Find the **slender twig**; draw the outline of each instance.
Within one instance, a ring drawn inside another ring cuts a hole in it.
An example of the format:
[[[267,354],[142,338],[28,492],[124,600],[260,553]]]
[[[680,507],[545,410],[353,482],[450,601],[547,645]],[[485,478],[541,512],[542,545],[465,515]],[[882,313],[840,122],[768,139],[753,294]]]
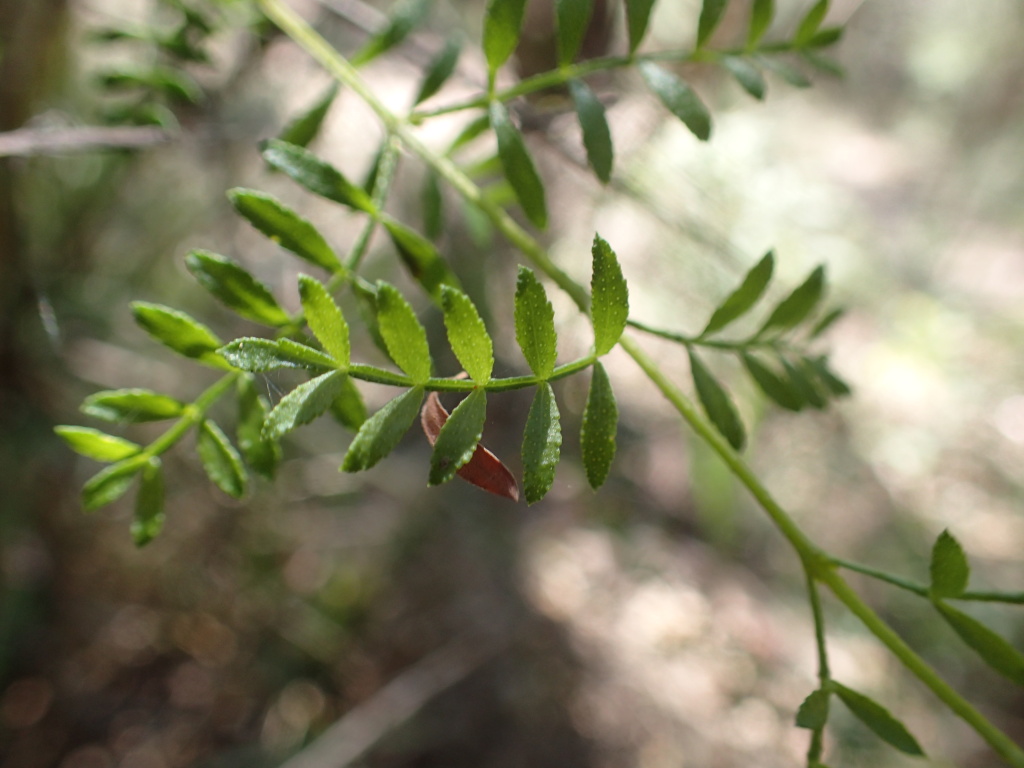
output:
[[[805,569],[809,601],[811,605],[818,659],[818,675],[821,687],[825,686],[831,678],[828,659],[825,631],[825,621],[817,583],[810,569]],[[807,755],[807,766],[813,766],[821,760],[823,750],[824,724],[813,730]]]

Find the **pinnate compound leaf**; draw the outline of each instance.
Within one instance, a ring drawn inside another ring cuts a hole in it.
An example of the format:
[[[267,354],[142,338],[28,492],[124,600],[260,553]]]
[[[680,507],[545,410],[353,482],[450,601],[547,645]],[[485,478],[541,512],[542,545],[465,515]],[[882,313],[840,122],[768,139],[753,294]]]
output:
[[[300,273],[298,280],[300,300],[305,314],[307,324],[326,351],[337,363],[342,368],[347,368],[350,362],[350,349],[349,328],[340,309],[324,285],[314,278]]]
[[[754,48],[761,39],[770,26],[775,14],[775,0],[754,0],[751,13],[747,39],[747,48]]]
[[[813,730],[821,730],[827,723],[829,711],[829,691],[822,689],[818,689],[809,694],[800,705],[796,715],[796,726],[802,728]]]
[[[227,369],[231,367],[215,352],[223,343],[210,329],[185,313],[162,305],[136,301],[131,304],[134,319],[151,337],[181,355],[218,368]]]
[[[650,17],[655,0],[625,0],[630,54],[635,52],[646,33],[649,23]]]
[[[328,87],[322,96],[309,108],[298,115],[286,125],[279,135],[279,140],[296,146],[305,147],[317,136],[332,104],[338,93],[339,87],[337,81],[333,81]]]
[[[681,120],[696,137],[704,141],[709,139],[711,131],[711,117],[706,107],[688,84],[659,66],[649,61],[643,61],[638,66],[645,83],[671,113]]]
[[[930,593],[935,598],[957,598],[966,590],[970,571],[968,561],[961,544],[945,529],[937,539],[932,550],[930,562]]]
[[[489,109],[490,121],[498,142],[498,152],[505,175],[528,219],[541,230],[546,227],[548,218],[544,186],[527,149],[521,134],[513,123],[505,106],[501,102],[493,101]]]
[[[524,474],[524,490],[527,503],[532,504],[541,500],[548,492],[552,486],[557,465],[559,461],[562,438],[559,409],[551,386],[547,381],[539,385],[528,415],[522,447],[522,455]]]
[[[440,300],[441,285],[459,286],[459,281],[431,242],[411,229],[396,221],[385,218],[382,223],[404,263],[412,275],[435,301]]]
[[[431,377],[431,359],[425,330],[409,304],[397,289],[386,282],[378,282],[376,298],[378,327],[389,354],[396,365],[417,383],[424,383]]]
[[[272,196],[258,191],[240,188],[234,188],[227,193],[234,208],[257,229],[272,240],[311,264],[332,272],[341,270],[342,266],[336,255],[316,228],[307,220]]]
[[[819,266],[796,288],[776,306],[761,328],[758,332],[759,337],[769,331],[778,331],[783,332],[794,327],[807,317],[817,305],[823,296],[825,275],[823,266]]]
[[[184,404],[174,398],[145,389],[122,389],[118,390],[106,390],[94,393],[85,399],[80,409],[84,414],[110,422],[137,423],[170,419],[180,416],[184,409]]]
[[[491,77],[509,58],[518,44],[524,15],[526,0],[488,0],[485,12],[483,34],[483,48]]]
[[[809,42],[813,37],[820,27],[828,11],[829,5],[829,0],[818,0],[807,12],[801,20],[794,36],[793,41],[795,45],[800,46]]]
[[[770,250],[756,265],[749,270],[740,286],[729,295],[715,310],[701,334],[702,337],[715,333],[745,314],[754,306],[764,293],[771,279],[774,267],[774,254]]]
[[[588,26],[592,11],[593,0],[555,0],[555,10],[557,25],[557,37],[558,61],[560,65],[566,65],[571,63],[578,53]]]
[[[494,362],[492,341],[475,306],[466,294],[449,286],[443,286],[442,305],[448,338],[456,357],[474,382],[483,386],[490,380]]]
[[[719,24],[728,4],[728,0],[703,0],[702,7],[698,22],[697,45],[698,48],[703,47]]]
[[[595,337],[595,354],[600,357],[607,353],[618,343],[627,322],[629,309],[628,288],[615,253],[606,241],[596,234],[592,247],[592,279],[591,283],[592,295],[591,314]]]
[[[871,729],[878,737],[897,749],[909,755],[924,756],[924,753],[917,741],[900,721],[895,718],[887,709],[868,697],[832,680],[830,687],[839,697],[850,711],[855,716]]]
[[[340,392],[347,377],[343,371],[330,371],[301,384],[283,397],[269,414],[265,422],[262,437],[266,440],[275,440],[297,427],[311,422],[329,408]]]
[[[295,181],[313,193],[346,206],[371,214],[376,216],[377,210],[370,196],[366,191],[349,181],[341,172],[306,149],[277,139],[268,139],[260,145],[264,160],[273,167],[285,173]]]
[[[613,146],[604,106],[589,87],[583,81],[574,79],[569,82],[570,91],[581,128],[583,140],[589,163],[595,174],[602,183],[606,183],[610,180],[613,164]]]
[[[371,37],[367,42],[351,59],[352,65],[357,67],[365,64],[381,55],[402,42],[415,28],[423,18],[429,6],[429,0],[399,0],[393,5],[386,27]]]
[[[79,454],[98,461],[107,462],[114,462],[122,460],[134,455],[143,448],[134,442],[90,428],[75,426],[58,426],[53,429],[57,435],[62,438],[69,447]]]
[[[205,251],[195,250],[186,255],[186,266],[201,285],[228,307],[244,318],[274,327],[286,325],[289,321],[289,316],[278,304],[268,288],[257,280],[239,264],[222,256]]]
[[[268,479],[273,479],[278,464],[281,458],[281,450],[278,441],[265,439],[262,434],[265,422],[270,410],[268,402],[259,393],[251,376],[240,379],[238,397],[238,419],[236,427],[236,439],[241,454],[248,466],[256,473]]]
[[[128,489],[136,476],[148,462],[147,457],[139,455],[108,466],[92,477],[84,484],[81,495],[82,504],[85,511],[91,512],[120,498]]]
[[[431,61],[428,66],[419,90],[414,101],[415,106],[421,103],[437,93],[454,72],[461,52],[461,42],[455,38],[451,38],[446,43],[444,47]]]
[[[272,340],[255,337],[244,337],[231,342],[220,349],[219,353],[235,367],[248,372],[264,372],[284,368],[300,368],[312,370],[335,369],[339,364],[332,358],[320,351],[287,339]]]
[[[602,485],[606,479],[616,451],[616,436],[618,416],[618,408],[608,376],[602,364],[598,362],[594,364],[590,388],[583,416],[581,435],[581,453],[589,484],[595,490]]]
[[[422,387],[415,387],[390,401],[363,423],[349,447],[341,466],[341,471],[354,472],[369,469],[390,453],[408,430],[418,414],[424,393]]]
[[[331,405],[331,414],[346,428],[356,431],[361,427],[366,420],[368,415],[365,403],[359,391],[351,377],[345,377],[341,390]]]
[[[792,411],[800,411],[807,404],[799,389],[786,377],[779,374],[751,353],[744,352],[741,359],[751,377],[766,396],[782,407]]]
[[[763,75],[760,70],[749,58],[734,56],[726,56],[721,59],[723,64],[747,93],[758,100],[762,100],[765,95],[767,86]]]
[[[689,349],[689,355],[692,375],[699,399],[709,419],[735,450],[742,450],[746,441],[745,429],[733,402],[723,387],[709,371],[693,349]]]
[[[165,523],[164,500],[164,480],[160,459],[153,457],[142,469],[140,487],[136,499],[134,514],[130,529],[134,543],[140,547],[149,543],[160,533]]]
[[[206,419],[200,424],[197,439],[197,448],[203,467],[209,479],[223,491],[234,498],[239,498],[244,494],[247,481],[247,474],[238,451],[217,424],[211,420]]]
[[[486,416],[486,394],[484,389],[474,389],[452,412],[438,433],[431,458],[428,484],[434,486],[450,481],[459,469],[471,459],[480,441]]]
[[[952,627],[965,643],[975,651],[985,663],[1018,685],[1024,686],[1024,656],[1002,637],[977,620],[940,600],[935,600],[934,605],[948,624]]]
[[[518,272],[514,311],[516,339],[528,364],[535,375],[545,380],[553,373],[557,355],[557,336],[554,323],[554,311],[543,286],[528,267],[520,266]]]

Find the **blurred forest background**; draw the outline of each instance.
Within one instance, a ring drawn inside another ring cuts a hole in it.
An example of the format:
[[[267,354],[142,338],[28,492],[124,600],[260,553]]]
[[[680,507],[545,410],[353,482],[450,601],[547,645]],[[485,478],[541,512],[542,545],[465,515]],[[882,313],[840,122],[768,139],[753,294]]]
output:
[[[130,543],[130,498],[86,517],[78,489],[99,466],[74,455],[51,432],[55,423],[89,424],[76,407],[97,388],[151,387],[189,401],[215,376],[156,346],[130,319],[135,298],[183,308],[227,338],[254,333],[200,292],[182,265],[188,248],[203,247],[240,259],[294,308],[296,263],[235,216],[223,193],[235,185],[270,190],[322,227],[342,253],[359,231],[357,218],[266,172],[255,146],[320,96],[329,79],[285,38],[253,26],[246,2],[217,3],[208,61],[189,65],[203,98],[172,106],[178,128],[152,147],[0,156],[0,767],[151,768],[262,766],[429,768],[781,767],[802,764],[808,733],[792,726],[795,709],[816,684],[813,633],[799,565],[759,511],[623,355],[607,362],[622,408],[619,451],[609,483],[596,495],[585,486],[574,440],[586,391],[575,379],[559,385],[567,437],[554,491],[533,508],[493,498],[463,483],[427,490],[427,440],[411,431],[393,456],[361,476],[336,471],[351,436],[328,418],[292,434],[275,484],[259,483],[240,504],[210,486],[189,444],[168,455],[168,520],[163,534],[142,550]],[[595,229],[616,248],[630,283],[636,319],[690,333],[764,251],[776,247],[781,280],[792,287],[817,263],[827,264],[833,299],[850,310],[825,341],[855,395],[826,412],[787,414],[770,407],[723,361],[753,435],[748,458],[813,538],[837,554],[924,580],[931,540],[948,526],[969,551],[977,588],[1021,589],[1024,542],[1024,172],[1024,5],[1014,0],[865,2],[835,1],[829,19],[849,25],[836,53],[846,77],[815,73],[809,90],[774,79],[762,104],[710,66],[685,71],[716,117],[712,141],[700,144],[625,72],[602,80],[617,150],[614,184],[602,188],[581,166],[578,132],[558,95],[520,106],[554,212],[546,239],[558,264],[586,281]],[[96,39],[98,29],[172,26],[181,12],[154,0],[0,0],[0,131],[101,125],[125,99],[102,87],[104,73],[153,62],[151,45]],[[996,765],[981,742],[902,671],[851,617],[827,602],[834,675],[897,711],[934,759],[913,762],[881,744],[843,711],[834,712],[826,758],[833,765]],[[970,656],[924,602],[860,579],[855,582],[919,652],[1019,742],[1024,741],[1024,695]],[[447,224],[439,242],[496,333],[499,373],[523,372],[509,322],[517,256],[446,193]],[[390,105],[408,105],[425,59],[453,29],[477,40],[482,2],[438,0],[426,28],[363,73]],[[358,179],[369,168],[381,129],[354,95],[341,93],[314,148]],[[338,0],[294,3],[343,52],[355,51],[387,5]],[[529,400],[515,393],[493,398],[484,440],[518,472],[518,445]],[[678,47],[692,38],[699,2],[661,0],[647,47]],[[423,167],[403,159],[390,210],[420,228]],[[584,350],[590,333],[566,301],[555,300],[563,360]],[[470,44],[455,79],[432,104],[478,92],[485,75]],[[365,271],[408,287],[388,242],[375,239]],[[1022,647],[1024,627],[1018,610],[971,609]],[[520,69],[545,66],[544,21],[536,20]],[[462,126],[455,116],[427,123],[423,139],[440,147]],[[681,382],[687,371],[682,350],[644,338]],[[605,46],[624,50],[619,4],[612,2]],[[780,1],[776,32],[790,28],[808,3]],[[719,37],[741,34],[747,3],[736,0]],[[269,375],[261,384],[273,401],[297,380]],[[356,358],[380,360],[363,330],[355,336]],[[435,349],[445,349],[437,315],[427,315]],[[365,388],[371,408],[386,400],[384,388]],[[125,433],[142,441],[156,434],[144,424]]]

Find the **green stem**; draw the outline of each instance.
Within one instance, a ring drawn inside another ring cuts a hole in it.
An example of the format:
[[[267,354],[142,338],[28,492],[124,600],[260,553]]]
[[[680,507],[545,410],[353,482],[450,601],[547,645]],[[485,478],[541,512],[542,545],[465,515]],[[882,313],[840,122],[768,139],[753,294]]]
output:
[[[820,687],[824,687],[830,679],[830,674],[825,633],[825,622],[817,584],[813,574],[810,569],[805,569],[809,601],[811,606],[814,625],[818,659],[818,675],[820,683]],[[813,729],[807,755],[807,765],[811,766],[821,761],[824,745],[824,723],[821,728]]]
[[[839,558],[832,557],[831,562],[842,568],[862,574],[924,597],[929,597],[929,592],[927,587],[876,569]]]
[[[551,375],[545,378],[534,376],[523,376],[493,379],[482,387],[489,392],[503,392],[536,386],[545,381],[555,381],[572,375],[594,364],[596,357],[591,355],[556,367]],[[409,387],[415,386],[416,382],[406,375],[373,366],[361,364],[351,364],[348,370],[350,376],[365,381],[392,386]],[[480,386],[468,379],[441,378],[430,378],[423,386],[427,391],[452,392],[469,392]]]
[[[166,431],[146,447],[142,454],[151,457],[160,456],[172,447],[193,427],[202,421],[210,407],[225,394],[236,381],[241,374],[236,372],[225,375],[199,395],[194,402],[187,407],[183,415]]]

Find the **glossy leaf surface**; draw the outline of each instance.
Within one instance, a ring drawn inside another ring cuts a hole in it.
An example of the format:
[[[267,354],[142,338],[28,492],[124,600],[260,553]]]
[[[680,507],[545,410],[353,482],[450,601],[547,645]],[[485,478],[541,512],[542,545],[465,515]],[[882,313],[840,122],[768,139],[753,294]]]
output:
[[[179,354],[217,368],[226,369],[231,367],[215,352],[223,343],[209,328],[185,313],[162,305],[137,301],[132,303],[132,312],[137,324],[153,338]]]
[[[278,136],[279,140],[296,146],[305,147],[318,135],[331,106],[339,91],[338,81],[333,81],[327,88],[322,96],[312,105],[289,122]]]
[[[245,492],[247,477],[241,457],[229,439],[215,422],[206,418],[200,425],[197,438],[197,449],[204,469],[209,478],[223,491],[234,498],[240,498]]]
[[[753,97],[759,100],[764,98],[767,87],[764,77],[760,70],[750,59],[736,56],[726,56],[722,58],[722,63],[746,92]]]
[[[720,330],[748,312],[764,293],[771,279],[774,267],[774,254],[770,250],[761,260],[748,271],[739,287],[734,290],[715,310],[700,336],[707,336]]]
[[[421,387],[415,387],[390,401],[363,423],[356,436],[351,443],[341,466],[342,471],[353,472],[369,469],[390,453],[408,430],[418,414],[424,393]]]
[[[263,439],[276,440],[293,429],[314,420],[330,407],[344,385],[345,373],[341,371],[330,371],[300,385],[288,393],[280,400],[267,417],[264,427]]]
[[[378,283],[376,299],[378,327],[389,354],[398,367],[418,383],[425,383],[431,376],[431,359],[425,330],[409,304],[396,288],[382,281]]]
[[[340,368],[347,368],[350,362],[350,349],[349,328],[340,309],[324,285],[314,278],[301,274],[298,279],[300,300],[304,311],[307,324],[325,350],[337,363]]]
[[[545,382],[539,385],[528,415],[522,447],[525,498],[530,505],[539,501],[546,495],[552,486],[560,456],[560,449],[562,442],[560,415],[554,393],[549,383]]]
[[[201,285],[228,307],[244,318],[274,327],[286,325],[289,321],[289,316],[278,304],[269,289],[255,278],[238,263],[213,253],[196,250],[186,255],[186,266]]]
[[[105,468],[87,480],[83,487],[81,497],[83,507],[85,511],[91,512],[114,501],[122,496],[130,486],[147,461],[144,457],[133,457],[111,465]]]
[[[887,709],[868,697],[833,681],[830,686],[851,712],[874,732],[881,739],[897,749],[909,755],[923,756],[924,752],[916,740],[901,722],[891,715]]]
[[[706,367],[694,350],[689,349],[692,376],[699,399],[709,419],[735,450],[742,450],[746,441],[745,430],[736,408],[727,392]]]
[[[546,227],[548,218],[545,192],[542,182],[519,131],[512,122],[506,107],[500,102],[491,102],[489,110],[490,120],[498,142],[498,152],[505,175],[528,219],[537,227],[541,229]]]
[[[363,212],[375,214],[376,208],[367,192],[351,182],[335,168],[304,148],[275,139],[269,139],[261,145],[262,154],[265,161],[275,168],[285,173],[298,183],[315,194]]]
[[[174,398],[145,389],[132,389],[107,390],[94,393],[85,399],[80,409],[84,414],[111,422],[136,423],[172,419],[182,414],[185,405]]]
[[[514,311],[516,339],[528,364],[535,375],[545,379],[551,375],[554,369],[557,355],[557,336],[554,323],[554,311],[543,286],[529,268],[520,265],[517,280]]]
[[[590,388],[583,416],[581,435],[581,453],[589,484],[595,490],[602,485],[607,477],[616,451],[616,438],[618,415],[617,403],[608,376],[600,362],[594,364]]]
[[[643,61],[637,65],[646,84],[668,110],[683,122],[695,136],[701,140],[708,140],[711,133],[711,117],[706,107],[689,85],[659,66],[649,61]]]
[[[569,81],[569,87],[582,133],[583,141],[589,163],[595,174],[602,183],[606,183],[610,180],[613,164],[613,144],[604,106],[589,87],[581,80],[573,80]]]
[[[595,337],[595,355],[600,356],[606,354],[618,343],[627,322],[629,310],[628,287],[624,278],[616,255],[607,242],[596,235],[592,246],[591,315]]]
[[[234,208],[258,230],[278,244],[310,263],[331,272],[342,269],[341,264],[333,250],[315,227],[307,220],[272,196],[258,191],[240,188],[234,188],[227,193]]]
[[[287,339],[273,340],[254,337],[243,337],[226,345],[219,350],[220,354],[235,367],[248,372],[264,372],[284,368],[301,368],[309,370],[335,369],[339,364],[332,358],[318,350]]]
[[[480,441],[486,416],[486,392],[482,389],[475,389],[457,405],[439,431],[435,442],[430,464],[429,485],[438,485],[449,481],[454,477],[458,469],[468,462],[473,455]]]
[[[79,454],[98,461],[107,462],[116,462],[134,455],[143,448],[134,442],[90,428],[75,426],[58,426],[53,429],[57,435],[61,437],[70,448]]]
[[[490,380],[494,362],[492,341],[475,306],[466,294],[452,287],[444,286],[442,294],[442,305],[449,342],[458,360],[473,381],[482,385]]]

